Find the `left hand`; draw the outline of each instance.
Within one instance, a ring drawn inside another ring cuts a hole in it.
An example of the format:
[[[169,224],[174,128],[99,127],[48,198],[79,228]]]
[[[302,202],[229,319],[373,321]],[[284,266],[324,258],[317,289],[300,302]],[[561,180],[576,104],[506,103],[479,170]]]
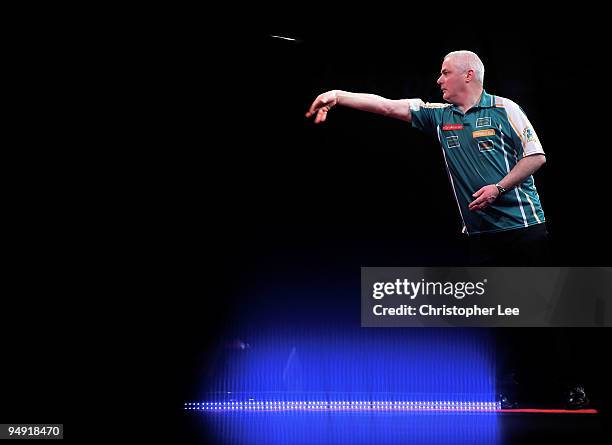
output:
[[[500,193],[495,185],[487,185],[476,192],[471,196],[478,198],[469,204],[469,210],[472,211],[481,210],[489,206],[492,202],[496,200]]]

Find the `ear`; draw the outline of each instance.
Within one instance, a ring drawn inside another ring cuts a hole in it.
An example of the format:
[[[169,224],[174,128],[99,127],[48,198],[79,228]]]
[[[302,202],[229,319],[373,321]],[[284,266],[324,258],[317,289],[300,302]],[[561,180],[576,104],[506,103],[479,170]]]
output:
[[[468,83],[474,80],[475,78],[475,73],[473,69],[468,69],[466,73],[466,83]]]

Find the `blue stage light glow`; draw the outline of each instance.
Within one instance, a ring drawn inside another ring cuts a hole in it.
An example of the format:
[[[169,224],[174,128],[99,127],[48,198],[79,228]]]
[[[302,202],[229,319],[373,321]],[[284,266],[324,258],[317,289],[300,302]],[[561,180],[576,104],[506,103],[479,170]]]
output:
[[[449,329],[364,329],[337,325],[303,326],[297,325],[247,331],[241,334],[250,348],[225,350],[217,360],[216,368],[198,396],[201,402],[186,402],[184,409],[193,412],[216,443],[269,444],[404,444],[463,443],[491,445],[499,441],[496,410],[501,408],[495,397],[494,343],[487,330]]]

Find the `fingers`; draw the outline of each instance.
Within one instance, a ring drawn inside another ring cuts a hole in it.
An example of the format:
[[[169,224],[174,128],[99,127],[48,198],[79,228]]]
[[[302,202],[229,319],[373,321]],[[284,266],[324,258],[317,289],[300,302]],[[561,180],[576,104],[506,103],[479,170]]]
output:
[[[326,118],[326,114],[334,106],[329,104],[333,102],[333,98],[330,94],[326,93],[317,97],[305,115],[308,119],[309,118],[316,114],[315,123],[325,122]]]
[[[306,114],[306,117],[310,117],[316,113],[319,110],[325,106],[326,106],[327,102],[327,101],[320,97],[317,97],[311,106]]]
[[[469,209],[472,210],[479,210],[484,203],[486,207],[487,200],[485,195],[482,195],[482,189],[472,195],[475,196],[479,196],[479,197],[469,204]]]
[[[489,206],[489,204],[495,199],[492,197],[481,196],[481,197],[475,200],[469,204],[469,210],[472,211],[481,210]]]
[[[327,115],[328,109],[327,107],[323,107],[323,108],[319,110],[315,119],[315,124],[317,124],[325,121]]]
[[[311,106],[307,112],[305,116],[308,118],[309,118],[321,107],[317,106],[317,101],[315,101]]]
[[[485,186],[476,192],[472,196],[476,199],[469,204],[469,210],[472,211],[481,210],[489,206],[489,204],[495,200],[495,196],[491,195],[491,193],[486,193],[489,186]]]
[[[324,107],[320,106],[316,106],[316,108],[314,104],[313,105],[305,115],[308,118],[312,117],[314,115],[319,113]]]
[[[471,211],[478,210],[482,201],[479,199],[474,201],[469,204],[469,210]]]
[[[485,187],[484,187],[482,188],[473,194],[472,196],[476,198],[483,194],[485,190]]]
[[[331,108],[332,107],[326,106],[319,107],[317,108],[313,108],[314,106],[304,115],[308,118],[312,116],[316,113],[316,115],[314,123],[317,124],[325,121],[326,119],[327,114]]]

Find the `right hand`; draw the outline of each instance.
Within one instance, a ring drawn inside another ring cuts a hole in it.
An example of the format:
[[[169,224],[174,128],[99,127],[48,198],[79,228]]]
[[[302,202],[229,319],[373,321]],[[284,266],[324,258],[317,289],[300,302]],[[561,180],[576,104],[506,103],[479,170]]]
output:
[[[314,123],[317,124],[325,121],[328,113],[331,109],[334,106],[338,103],[338,99],[337,90],[333,90],[324,93],[318,96],[312,104],[305,116],[309,118],[316,114]]]

